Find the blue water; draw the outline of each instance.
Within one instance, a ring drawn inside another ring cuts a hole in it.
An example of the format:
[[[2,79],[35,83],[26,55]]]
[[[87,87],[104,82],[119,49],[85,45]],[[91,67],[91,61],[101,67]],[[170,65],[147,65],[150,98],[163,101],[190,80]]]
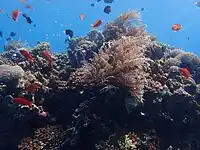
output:
[[[17,23],[8,18],[4,13],[0,14],[0,29],[3,33],[5,38],[6,38],[12,30],[17,33],[16,39],[27,40],[30,46],[34,46],[39,41],[47,41],[51,43],[53,52],[62,52],[66,51],[66,46],[64,42],[67,36],[62,32],[66,29],[70,29],[74,31],[75,36],[85,36],[91,29],[91,24],[95,22],[95,20],[100,19],[105,23],[114,19],[119,15],[129,9],[134,9],[139,10],[142,8],[146,8],[142,13],[142,18],[144,22],[148,26],[147,30],[157,36],[158,40],[167,44],[169,44],[200,55],[200,9],[197,8],[194,0],[115,0],[115,2],[111,4],[112,8],[112,12],[110,14],[106,14],[102,11],[106,5],[103,1],[99,2],[95,0],[52,0],[48,1],[44,0],[27,0],[27,4],[31,4],[34,9],[32,10],[25,8],[25,4],[20,2],[19,0],[0,0],[0,9],[1,9],[10,14],[14,9],[18,8],[21,12],[26,13],[31,17],[33,21],[37,26],[33,28],[33,24],[29,25],[21,15]],[[171,27],[174,23],[178,23],[183,26],[183,30],[176,32],[172,32]],[[0,39],[0,50],[2,50],[6,39]],[[79,16],[82,12],[85,16],[85,21],[80,21]],[[95,3],[95,7],[91,7],[91,3]],[[102,30],[102,27],[98,29]]]

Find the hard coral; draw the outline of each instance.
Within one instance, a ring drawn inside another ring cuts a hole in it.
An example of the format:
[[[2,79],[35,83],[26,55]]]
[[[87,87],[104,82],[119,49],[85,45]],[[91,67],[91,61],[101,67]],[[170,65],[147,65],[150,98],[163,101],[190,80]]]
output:
[[[40,54],[40,52],[46,50],[50,50],[51,46],[50,43],[46,42],[41,42],[39,43],[30,51],[34,54],[32,55],[36,55],[35,56]]]
[[[84,61],[90,61],[98,52],[98,46],[93,39],[92,35],[90,33],[90,37],[82,38],[77,38],[70,41],[69,44],[68,51],[67,51],[72,67],[80,67]]]
[[[24,76],[24,70],[19,66],[2,65],[0,65],[0,66],[0,82],[4,82],[7,83],[13,80],[18,80]]]
[[[198,67],[200,65],[200,61],[199,57],[192,53],[187,52],[183,52],[179,54],[175,57],[175,58],[181,61],[180,67],[187,67],[190,71],[194,71],[196,67]]]
[[[180,49],[174,48],[176,49],[169,49],[165,51],[165,57],[168,58],[173,58],[180,54],[180,53],[184,53],[185,52],[181,49]]]
[[[103,44],[105,40],[104,36],[100,31],[96,30],[93,30],[89,32],[87,36],[87,38],[91,41],[95,42],[97,44],[98,48],[103,45]]]
[[[35,135],[32,137],[28,137],[22,140],[21,144],[17,146],[19,150],[30,149],[36,150],[43,149],[51,149],[51,145],[53,145],[53,143],[52,142],[57,140],[57,139],[62,132],[63,131],[61,126],[48,126],[39,129],[35,131]]]
[[[5,64],[9,65],[13,65],[14,63],[10,60],[4,56],[2,55],[0,55],[0,65]]]
[[[164,70],[165,72],[169,72],[170,67],[174,66],[178,66],[177,67],[181,64],[181,61],[176,58],[171,58],[167,59],[164,63]]]
[[[26,60],[20,53],[18,50],[8,50],[10,51],[6,51],[1,54],[1,55],[9,60],[14,61],[12,62],[17,63],[22,62]]]
[[[200,72],[199,70],[200,66],[200,61],[199,57],[192,53],[187,52],[184,52],[180,53],[174,58],[180,61],[179,67],[186,68],[189,70],[192,75],[194,79],[197,83],[200,83],[199,79],[200,75],[199,76]]]
[[[150,45],[145,53],[145,56],[148,57],[153,60],[157,60],[162,59],[165,55],[165,53],[168,49],[169,48],[152,39],[151,43],[151,47]]]
[[[102,46],[105,39],[102,33],[96,30],[91,30],[86,37],[81,37],[75,38],[70,40],[68,46],[68,52],[67,50],[69,60],[72,67],[80,67],[85,61],[90,62],[93,57],[99,52],[99,48]]]

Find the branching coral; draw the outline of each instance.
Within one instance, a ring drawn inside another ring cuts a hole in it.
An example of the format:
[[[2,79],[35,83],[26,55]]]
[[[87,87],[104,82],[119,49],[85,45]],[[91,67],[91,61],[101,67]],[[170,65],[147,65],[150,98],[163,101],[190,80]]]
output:
[[[121,86],[131,88],[131,95],[135,96],[141,100],[144,86],[146,82],[146,77],[148,74],[146,70],[148,64],[144,56],[144,52],[146,48],[150,42],[150,37],[146,36],[141,36],[139,37],[124,37],[116,41],[114,41],[108,44],[108,47],[104,46],[97,56],[92,60],[92,63],[87,63],[81,68],[72,74],[70,81],[73,85],[83,85],[98,84],[107,82],[117,84]]]

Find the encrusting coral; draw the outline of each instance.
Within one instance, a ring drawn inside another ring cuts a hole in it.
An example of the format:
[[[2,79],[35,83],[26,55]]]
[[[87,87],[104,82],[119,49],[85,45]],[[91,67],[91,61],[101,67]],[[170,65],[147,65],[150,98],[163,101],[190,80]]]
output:
[[[200,70],[199,58],[192,53],[188,53],[160,42],[146,32],[139,13],[135,11],[129,11],[110,23],[106,24],[103,31],[92,30],[87,36],[70,39],[67,53],[51,53],[50,44],[43,42],[32,48],[25,46],[16,47],[15,44],[7,47],[8,51],[3,52],[0,56],[0,110],[1,114],[0,121],[0,149],[45,149],[60,150],[64,149],[75,150],[99,150],[106,149],[113,150],[146,149],[150,150],[169,149],[200,149],[200,133],[198,129],[200,125],[200,86],[199,82]],[[24,101],[31,105],[28,106],[20,105]],[[27,55],[23,55],[19,52],[22,48]],[[18,98],[14,102],[12,98]],[[29,55],[29,59],[25,58]],[[14,80],[19,82],[11,82]]]
[[[25,73],[23,69],[19,66],[13,66],[7,65],[3,64],[5,65],[0,65],[0,82],[5,84],[7,83],[8,85],[8,82],[10,86],[11,82],[16,81],[17,81],[16,85],[17,86],[20,79],[22,79]]]

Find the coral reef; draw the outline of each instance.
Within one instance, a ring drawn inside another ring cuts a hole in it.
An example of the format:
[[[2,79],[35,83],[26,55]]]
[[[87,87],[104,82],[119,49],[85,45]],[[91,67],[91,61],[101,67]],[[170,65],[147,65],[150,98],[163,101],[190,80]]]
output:
[[[16,46],[15,42],[5,48],[7,49],[0,56],[0,110],[1,114],[0,119],[0,149],[55,150],[130,150],[139,149],[143,150],[178,149],[196,150],[200,149],[200,132],[198,128],[200,125],[200,68],[199,57],[191,53],[185,52],[181,49],[175,48],[160,42],[146,32],[139,13],[134,11],[129,11],[110,23],[106,24],[103,31],[92,30],[87,36],[70,39],[66,53],[51,53],[50,44],[45,42],[37,43],[39,44],[32,48],[24,45]],[[23,56],[18,51],[23,48],[29,54]],[[26,58],[31,55],[34,59],[30,60]],[[45,56],[41,54],[49,54]]]
[[[67,51],[70,61],[72,67],[80,67],[83,63],[87,61],[91,61],[92,58],[99,52],[99,48],[101,47],[104,42],[104,37],[101,32],[100,32],[96,30],[91,30],[86,37],[81,37],[70,40],[69,43],[68,51]]]
[[[51,47],[50,43],[44,42],[40,42],[32,49],[31,50],[32,54],[36,56],[41,54],[39,53],[44,50],[50,50],[51,48]]]
[[[53,125],[49,126],[49,125],[43,128],[39,128],[38,130],[36,130],[33,137],[28,137],[24,139],[23,140],[22,142],[18,147],[19,150],[23,150],[24,148],[29,149],[33,149],[37,150],[44,149],[44,147],[47,145],[51,145],[55,140],[56,142],[56,140],[60,134],[63,134],[61,133],[65,131],[63,131],[61,126],[51,126]]]

